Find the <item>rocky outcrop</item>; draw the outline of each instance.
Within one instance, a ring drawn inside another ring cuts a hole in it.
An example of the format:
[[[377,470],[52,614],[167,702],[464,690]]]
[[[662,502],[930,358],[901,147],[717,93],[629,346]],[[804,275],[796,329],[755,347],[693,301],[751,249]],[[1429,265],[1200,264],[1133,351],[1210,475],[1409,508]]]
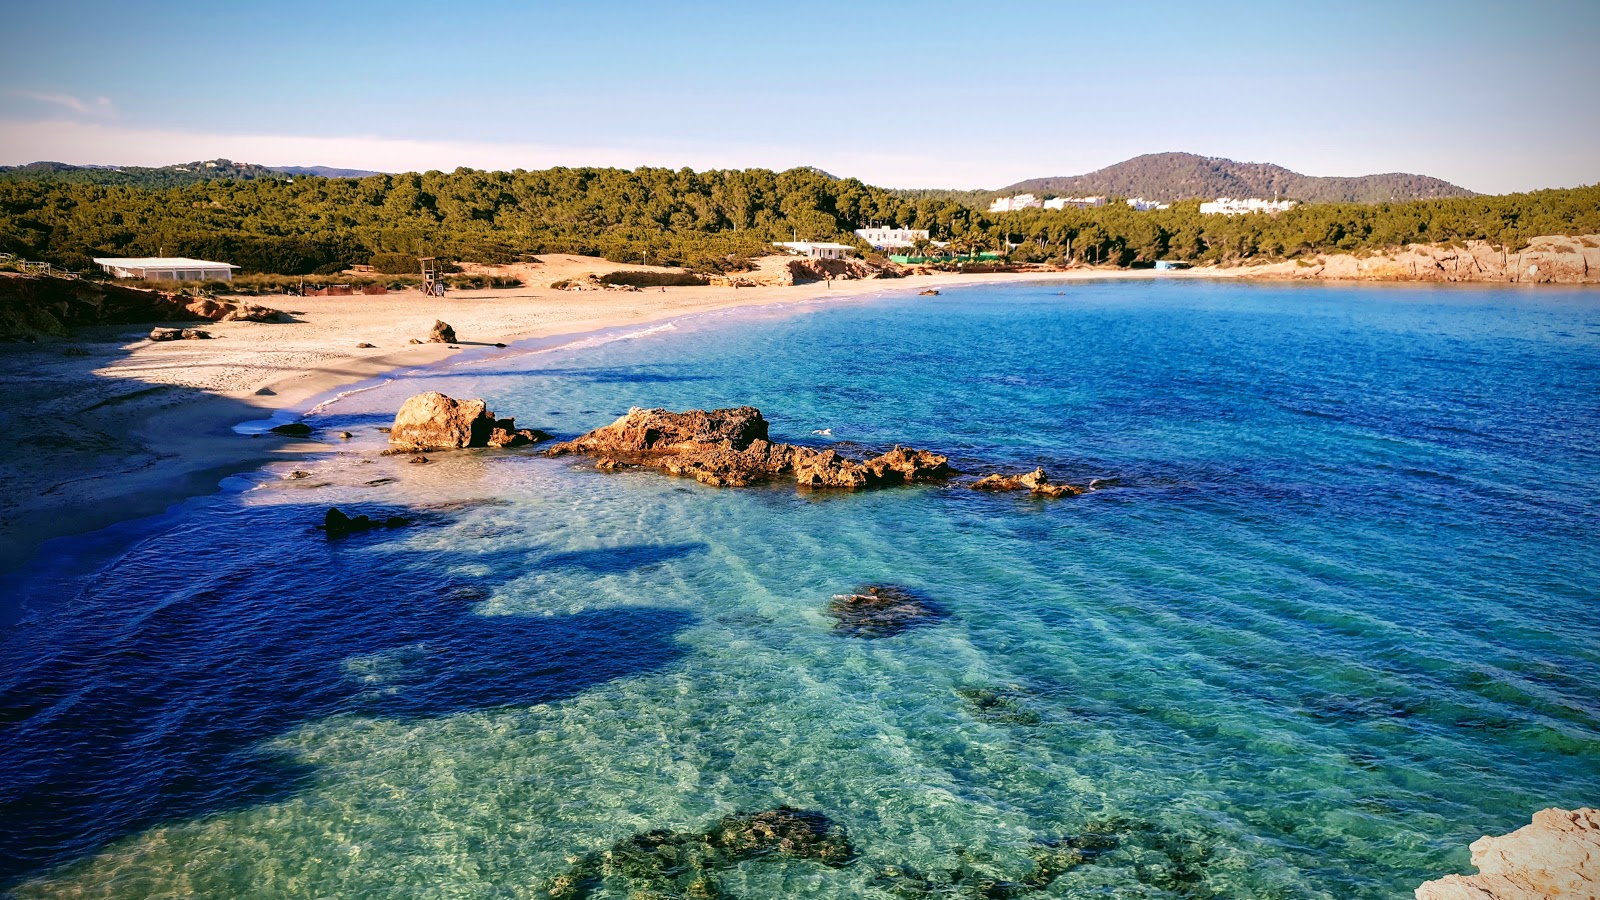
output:
[[[365,514],[349,516],[337,508],[329,508],[325,514],[324,521],[318,528],[324,531],[331,538],[378,529],[393,529],[407,526],[411,524],[410,520],[400,516],[388,516],[382,519],[374,519]]]
[[[1067,484],[1052,483],[1044,469],[1040,467],[1029,473],[1021,475],[993,474],[980,479],[972,484],[971,488],[975,490],[999,492],[1020,491],[1025,490],[1035,495],[1047,497],[1078,496],[1085,492],[1085,488]]]
[[[0,340],[32,339],[42,336],[66,336],[75,327],[163,322],[208,321],[278,321],[282,315],[279,311],[247,303],[226,302],[73,278],[0,273]]]
[[[914,627],[935,624],[949,615],[930,599],[911,589],[897,586],[871,585],[852,593],[834,596],[828,604],[827,613],[836,619],[835,630],[853,637],[878,638],[893,636]]]
[[[756,858],[773,854],[797,860],[810,860],[834,869],[854,863],[858,855],[845,829],[820,812],[783,806],[754,813],[726,816],[704,832],[654,830],[627,837],[606,850],[580,856],[571,869],[546,886],[544,896],[573,900],[589,897],[596,889],[609,885],[621,891],[616,896],[706,898],[725,896],[715,881],[715,874]]]
[[[160,342],[180,340],[192,340],[209,339],[213,336],[209,332],[196,329],[156,327],[149,333],[148,340],[155,342]]]
[[[457,341],[456,334],[452,326],[440,320],[436,320],[429,337],[428,341],[434,343],[442,343],[451,344]]]
[[[1513,251],[1478,240],[1457,244],[1412,245],[1375,255],[1327,254],[1307,259],[1249,267],[1245,273],[1253,277],[1340,280],[1589,284],[1600,283],[1600,235],[1534,237],[1522,250]]]
[[[860,259],[824,259],[807,258],[790,260],[787,264],[788,282],[792,284],[801,284],[829,280],[858,280],[899,278],[907,275],[907,270],[891,263],[877,263]]]
[[[1577,900],[1600,898],[1600,811],[1588,807],[1569,811],[1550,807],[1533,814],[1531,824],[1502,837],[1484,836],[1471,844],[1471,862],[1480,872],[1473,876],[1453,875],[1425,883],[1415,890],[1416,900],[1543,900],[1547,898],[1571,898]]]
[[[706,411],[694,410],[681,413],[660,409],[633,409],[619,420],[576,439],[551,447],[550,454],[584,453],[601,457],[596,468],[613,469],[630,464],[649,466],[679,477],[689,477],[713,486],[744,486],[777,479],[791,479],[803,487],[859,489],[945,479],[954,474],[945,457],[925,451],[897,446],[889,452],[864,461],[851,460],[833,449],[817,449],[769,441],[767,422],[753,406]]]
[[[550,435],[536,429],[517,429],[513,417],[499,418],[489,411],[483,399],[457,400],[441,393],[432,391],[410,397],[401,407],[389,431],[390,442],[402,451],[457,449],[476,447],[516,447],[548,440]]]

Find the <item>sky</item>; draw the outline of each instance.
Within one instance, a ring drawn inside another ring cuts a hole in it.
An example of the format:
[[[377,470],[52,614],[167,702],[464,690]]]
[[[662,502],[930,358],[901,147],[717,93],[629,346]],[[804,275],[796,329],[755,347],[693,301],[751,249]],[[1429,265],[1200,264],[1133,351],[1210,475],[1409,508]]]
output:
[[[1345,2],[1322,9],[1305,3],[1189,2],[852,3],[458,2],[311,3],[89,2],[19,3],[6,12],[0,68],[0,165],[50,160],[81,164],[161,165],[221,157],[269,165],[322,165],[388,171],[650,165],[699,168],[812,166],[886,187],[995,188],[1027,178],[1079,174],[1146,152],[1180,151],[1282,165],[1313,176],[1416,171],[1489,194],[1600,183],[1600,0]]]

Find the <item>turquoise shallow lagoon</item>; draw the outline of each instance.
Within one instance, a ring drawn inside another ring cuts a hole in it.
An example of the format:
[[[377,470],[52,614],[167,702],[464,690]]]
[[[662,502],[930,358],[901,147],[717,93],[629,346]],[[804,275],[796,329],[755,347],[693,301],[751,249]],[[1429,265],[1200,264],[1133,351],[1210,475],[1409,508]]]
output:
[[[374,384],[322,407],[309,422],[359,436],[301,464],[307,479],[267,471],[127,529],[113,559],[48,555],[19,585],[30,615],[0,640],[0,881],[20,896],[538,897],[583,858],[653,829],[701,834],[725,816],[787,805],[819,812],[847,832],[858,858],[839,868],[777,852],[717,868],[693,887],[735,897],[1391,898],[1466,864],[1470,840],[1523,825],[1535,809],[1600,802],[1600,291],[1279,286],[1184,281],[1010,285],[708,316],[556,346],[512,348]],[[1120,485],[1062,501],[926,486],[857,494],[797,492],[792,485],[733,490],[518,451],[433,454],[429,466],[378,457],[384,425],[404,398],[423,389],[487,398],[498,413],[568,436],[605,424],[631,407],[760,406],[778,439],[874,453],[898,441],[937,450],[965,471],[1044,467],[1066,481],[1116,477]],[[827,599],[870,583],[908,586],[938,602],[947,618],[873,641],[834,631]],[[414,527],[330,541],[311,529],[327,507],[414,516]],[[689,881],[611,876],[591,886],[595,898],[684,895]],[[1097,850],[1042,884],[1026,880],[1042,850],[1097,834]]]

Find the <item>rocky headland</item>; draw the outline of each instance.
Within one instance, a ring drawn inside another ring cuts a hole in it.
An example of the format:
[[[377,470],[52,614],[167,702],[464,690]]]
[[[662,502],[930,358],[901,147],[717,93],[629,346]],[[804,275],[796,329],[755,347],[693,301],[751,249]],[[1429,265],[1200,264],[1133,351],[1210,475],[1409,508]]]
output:
[[[274,322],[284,320],[282,311],[244,301],[225,301],[142,289],[74,278],[0,273],[0,340],[32,340],[41,337],[65,337],[78,327],[162,322],[233,321]],[[179,332],[183,329],[156,329],[160,332]],[[152,340],[168,339],[152,335]]]
[[[1569,898],[1573,900],[1597,900],[1600,896],[1600,811],[1587,807],[1570,811],[1551,807],[1533,814],[1532,823],[1505,836],[1483,836],[1471,844],[1471,863],[1479,869],[1477,876],[1452,875],[1425,883],[1415,890],[1416,900],[1546,900],[1550,898]]]
[[[1320,280],[1471,282],[1535,284],[1600,284],[1600,235],[1544,236],[1531,239],[1526,247],[1515,252],[1480,240],[1454,244],[1412,244],[1400,249],[1374,254],[1322,254],[1313,258],[1241,268],[1237,271],[1249,277]]]

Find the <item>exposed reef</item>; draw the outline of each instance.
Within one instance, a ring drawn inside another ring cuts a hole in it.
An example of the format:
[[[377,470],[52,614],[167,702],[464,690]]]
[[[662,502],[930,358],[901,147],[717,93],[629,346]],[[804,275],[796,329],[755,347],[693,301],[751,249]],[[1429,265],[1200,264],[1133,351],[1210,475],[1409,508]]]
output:
[[[1052,482],[1043,468],[1039,467],[1032,472],[1021,475],[993,474],[983,477],[970,486],[975,490],[1001,492],[1020,491],[1025,490],[1037,496],[1052,497],[1079,496],[1089,489],[1068,484]]]
[[[767,422],[758,409],[747,407],[681,412],[635,408],[611,424],[549,449],[551,456],[576,453],[598,456],[597,468],[609,470],[634,465],[648,466],[679,477],[690,477],[708,485],[737,487],[787,478],[804,487],[860,489],[928,481],[942,481],[954,475],[946,457],[926,451],[900,447],[864,461],[851,460],[831,448],[823,450],[769,441]]]

